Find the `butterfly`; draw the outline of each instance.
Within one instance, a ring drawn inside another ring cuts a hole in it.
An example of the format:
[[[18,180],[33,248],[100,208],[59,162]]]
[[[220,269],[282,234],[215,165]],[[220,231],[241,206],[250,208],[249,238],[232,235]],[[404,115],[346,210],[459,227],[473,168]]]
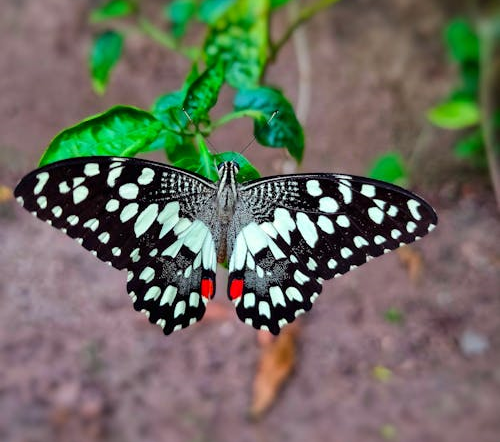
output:
[[[213,182],[195,173],[163,164],[142,159],[98,156],[69,159],[49,164],[26,175],[14,190],[17,201],[29,212],[70,236],[99,259],[118,269],[128,269],[127,289],[136,310],[141,311],[167,335],[202,319],[208,302],[215,295],[215,278],[217,263],[228,261],[228,294],[240,319],[255,328],[278,334],[281,328],[309,310],[321,292],[323,281],[338,277],[378,256],[423,237],[437,225],[437,216],[431,206],[418,196],[397,186],[373,179],[333,173],[278,175],[240,183],[236,179],[240,166],[234,161],[223,162],[218,167],[219,181]]]

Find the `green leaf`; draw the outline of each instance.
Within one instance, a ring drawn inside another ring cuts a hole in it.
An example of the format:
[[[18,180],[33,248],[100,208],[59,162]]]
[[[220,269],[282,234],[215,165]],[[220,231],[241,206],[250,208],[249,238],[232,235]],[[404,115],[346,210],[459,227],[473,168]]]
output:
[[[197,158],[191,157],[185,157],[174,163],[174,166],[182,168],[199,174],[215,182],[219,179],[218,175],[215,157],[209,151],[201,136],[196,138],[199,146],[199,154]]]
[[[439,127],[447,129],[461,129],[476,125],[480,122],[480,112],[477,104],[472,101],[456,101],[452,100],[440,104],[430,109],[427,113],[427,117],[431,123]]]
[[[182,109],[186,91],[182,90],[178,90],[159,97],[152,106],[152,112],[155,117],[162,121],[167,129],[180,134],[184,131],[188,123],[188,120]]]
[[[121,57],[123,42],[123,37],[120,33],[113,31],[106,31],[100,34],[94,39],[89,58],[89,67],[91,75],[93,90],[100,95],[104,93],[108,83],[110,74],[113,68]]]
[[[185,34],[188,24],[195,14],[197,9],[197,2],[194,0],[175,0],[165,6],[164,11],[166,16],[172,24],[172,33],[175,38],[181,38]]]
[[[229,161],[233,161],[237,162],[240,167],[239,172],[236,178],[238,182],[242,183],[260,178],[260,174],[256,168],[249,162],[249,160],[239,153],[235,152],[228,151],[216,154],[215,153],[215,157],[217,165],[223,162]]]
[[[157,99],[152,108],[152,112],[154,116],[164,123],[166,129],[162,132],[154,143],[155,147],[164,149],[168,158],[173,164],[185,158],[199,157],[199,155],[193,143],[193,135],[187,131],[187,126],[190,122],[182,109],[182,104],[186,94],[186,90],[179,90],[163,95]]]
[[[188,87],[183,105],[185,111],[195,123],[202,121],[209,121],[208,111],[216,104],[219,92],[224,80],[224,67],[222,63],[218,63],[213,66],[209,67]]]
[[[390,308],[384,312],[384,319],[388,322],[392,324],[401,325],[404,321],[404,315],[402,311],[396,308]]]
[[[101,114],[96,115],[84,120],[76,125],[64,130],[54,138],[40,160],[40,166],[64,159],[85,156],[101,155],[118,156],[133,156],[142,151],[148,150],[149,143],[156,139],[163,127],[162,123],[147,112],[133,107],[123,106],[116,106]]]
[[[238,111],[249,109],[262,112],[262,118],[254,118],[254,134],[259,143],[271,147],[286,147],[291,155],[299,162],[302,160],[304,148],[304,136],[302,128],[296,117],[292,106],[290,103],[279,90],[267,87],[259,87],[261,88],[239,90],[235,97],[234,104],[235,110]],[[279,112],[271,119],[272,115],[275,111]]]
[[[460,63],[468,62],[472,61],[478,63],[479,61],[479,39],[477,34],[471,25],[466,19],[458,18],[449,23],[445,30],[445,38],[451,57],[455,60]]]
[[[368,173],[368,176],[375,179],[381,180],[402,186],[406,186],[408,182],[408,177],[402,156],[397,152],[388,152],[379,156],[374,160],[373,164]]]
[[[267,58],[268,40],[268,22],[269,0],[240,0],[227,9],[225,13],[218,18],[210,29],[204,45],[204,55],[207,66],[213,65],[223,60],[226,69],[226,80],[233,88],[247,88],[257,86],[260,81]]]
[[[457,158],[465,159],[475,157],[478,155],[484,156],[485,152],[484,141],[481,130],[477,130],[473,132],[473,133],[457,142],[454,148],[454,152]]]
[[[271,0],[270,4],[273,9],[283,6],[290,2],[290,0]]]
[[[135,2],[128,0],[110,0],[101,6],[91,11],[90,18],[91,22],[97,22],[104,21],[110,19],[128,16],[137,11],[137,5]]]
[[[199,15],[200,19],[204,22],[208,24],[213,24],[234,4],[239,0],[205,0],[200,4]]]

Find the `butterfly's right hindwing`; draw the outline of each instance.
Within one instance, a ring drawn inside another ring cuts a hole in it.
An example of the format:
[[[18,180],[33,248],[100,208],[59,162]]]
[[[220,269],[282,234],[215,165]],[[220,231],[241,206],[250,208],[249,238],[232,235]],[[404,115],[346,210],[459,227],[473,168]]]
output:
[[[197,208],[212,204],[215,197],[214,185],[202,177],[158,163],[138,159],[103,157],[88,157],[57,162],[36,170],[25,177],[16,188],[15,195],[25,209],[73,238],[97,257],[119,269],[129,268],[128,289],[136,309],[145,311],[151,321],[160,324],[166,333],[184,327],[203,316],[207,297],[201,300],[203,279],[215,281],[216,259],[215,246],[209,226],[197,218]]]

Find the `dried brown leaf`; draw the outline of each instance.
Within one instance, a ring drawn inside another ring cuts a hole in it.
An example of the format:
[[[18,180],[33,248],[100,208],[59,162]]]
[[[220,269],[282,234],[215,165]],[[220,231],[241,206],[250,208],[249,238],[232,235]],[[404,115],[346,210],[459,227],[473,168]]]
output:
[[[296,360],[296,342],[298,333],[300,328],[296,322],[283,328],[279,336],[275,337],[267,332],[259,332],[258,337],[258,341],[262,349],[262,351],[253,385],[253,397],[251,406],[249,412],[251,418],[258,419],[274,402],[284,383],[292,373]]]
[[[397,249],[398,256],[401,262],[405,267],[407,271],[410,280],[413,284],[417,284],[420,282],[423,272],[423,259],[421,254],[418,250],[408,245],[406,245]]]
[[[3,203],[9,201],[13,198],[13,192],[11,188],[7,186],[0,184],[0,203]]]

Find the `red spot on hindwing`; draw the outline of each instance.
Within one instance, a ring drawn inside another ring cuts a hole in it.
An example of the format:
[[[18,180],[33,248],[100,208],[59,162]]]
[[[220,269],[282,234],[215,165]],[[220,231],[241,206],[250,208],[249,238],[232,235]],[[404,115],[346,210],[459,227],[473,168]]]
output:
[[[231,300],[234,300],[242,296],[243,293],[244,281],[243,279],[233,279],[230,286],[229,293]]]
[[[209,278],[203,278],[201,282],[201,296],[206,297],[204,298],[211,299],[214,295],[214,286],[213,279]]]

